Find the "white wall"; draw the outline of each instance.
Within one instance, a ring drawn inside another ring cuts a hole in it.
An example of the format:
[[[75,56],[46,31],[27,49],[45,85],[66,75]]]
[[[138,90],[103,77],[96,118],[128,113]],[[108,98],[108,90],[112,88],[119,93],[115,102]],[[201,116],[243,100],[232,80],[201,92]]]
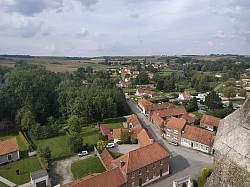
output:
[[[46,186],[49,185],[49,180],[48,176],[44,176],[46,177],[42,177],[40,178],[35,180],[31,180],[32,186],[32,187],[36,187],[36,183],[40,182],[45,180],[46,182]]]

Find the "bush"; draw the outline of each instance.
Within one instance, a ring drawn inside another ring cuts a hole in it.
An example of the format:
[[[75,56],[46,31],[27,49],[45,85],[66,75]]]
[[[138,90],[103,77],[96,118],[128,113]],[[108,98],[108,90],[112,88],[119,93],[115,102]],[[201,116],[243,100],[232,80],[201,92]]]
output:
[[[81,149],[82,151],[83,145],[83,140],[80,133],[72,133],[74,134],[70,134],[67,139],[68,144],[71,150],[76,153],[80,151]]]
[[[131,138],[128,132],[122,132],[121,135],[121,141],[125,144],[130,144],[131,142]]]
[[[41,126],[38,122],[37,124],[33,125],[30,131],[30,135],[35,139],[39,140],[40,139],[45,139],[53,137],[58,135],[59,133],[59,129],[57,125],[55,124]]]
[[[138,144],[138,139],[134,137],[131,137],[130,140],[132,144]]]
[[[32,150],[32,147],[27,140],[21,131],[18,131],[20,137],[24,144],[28,150]]]
[[[38,149],[37,154],[38,161],[39,161],[42,168],[46,170],[50,169],[49,168],[48,160],[44,157],[43,156],[43,155],[40,149]]]
[[[125,122],[126,120],[126,118],[124,117],[118,117],[116,118],[111,118],[103,119],[103,123],[110,124],[108,123],[112,123]]]
[[[125,154],[117,152],[115,154],[114,152],[114,156],[117,158]]]
[[[118,146],[119,145],[123,144],[122,141],[117,141]]]
[[[210,176],[213,171],[213,169],[211,168],[202,168],[202,177],[206,179]]]

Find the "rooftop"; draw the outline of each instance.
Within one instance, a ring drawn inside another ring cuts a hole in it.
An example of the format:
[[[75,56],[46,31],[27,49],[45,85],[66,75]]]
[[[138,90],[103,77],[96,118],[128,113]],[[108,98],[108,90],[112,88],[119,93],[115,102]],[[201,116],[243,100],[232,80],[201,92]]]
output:
[[[42,169],[43,170],[39,170],[31,173],[30,175],[32,180],[35,180],[43,177],[48,176],[48,174],[46,170]]]
[[[186,120],[179,118],[171,117],[167,123],[166,125],[168,128],[175,129],[180,131],[185,127],[186,121]]]
[[[0,155],[6,155],[6,154],[14,152],[19,150],[19,147],[17,142],[16,137],[8,139],[1,141],[0,142]]]
[[[161,118],[174,116],[186,114],[187,112],[185,108],[183,107],[179,107],[181,108],[174,108],[162,110],[157,111],[158,114],[159,112],[159,116],[163,117]]]
[[[105,124],[101,124],[100,127],[102,134],[105,135],[111,134],[109,127]]]
[[[200,122],[201,124],[205,124],[218,127],[220,123],[220,120],[222,119],[212,116],[211,116],[204,114]]]

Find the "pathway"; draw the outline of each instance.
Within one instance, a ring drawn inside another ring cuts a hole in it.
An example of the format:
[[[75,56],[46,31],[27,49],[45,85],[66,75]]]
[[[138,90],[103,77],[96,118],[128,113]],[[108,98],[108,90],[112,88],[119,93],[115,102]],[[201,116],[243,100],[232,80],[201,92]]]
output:
[[[11,187],[13,187],[18,186],[16,184],[0,176],[0,181]]]

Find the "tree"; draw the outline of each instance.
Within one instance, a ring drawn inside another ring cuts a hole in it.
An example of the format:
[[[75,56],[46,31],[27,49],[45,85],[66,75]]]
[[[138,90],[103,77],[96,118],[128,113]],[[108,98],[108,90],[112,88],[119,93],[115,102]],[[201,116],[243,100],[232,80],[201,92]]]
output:
[[[184,101],[183,104],[184,106],[187,111],[190,112],[198,110],[198,106],[197,101],[195,97],[194,96],[191,100],[186,103]]]
[[[141,71],[137,77],[138,81],[138,82],[140,85],[143,84],[148,84],[149,82],[149,80],[147,72],[143,71],[142,72]]]
[[[128,132],[122,132],[121,135],[121,139],[122,143],[128,144],[131,143],[131,138]]]
[[[210,109],[218,109],[222,108],[223,105],[222,104],[221,99],[218,94],[217,95],[215,91],[213,91],[211,92],[205,97],[205,101],[204,104]]]
[[[101,140],[97,142],[97,147],[96,147],[99,153],[101,153],[106,147],[108,143],[109,142]]]
[[[26,106],[22,108],[18,111],[18,112],[16,116],[16,122],[22,130],[29,132],[29,131],[31,127],[31,126],[35,124],[35,117],[33,113],[32,113],[30,108]]]
[[[230,99],[231,97],[235,97],[236,96],[236,92],[234,87],[230,86],[226,87],[225,87],[223,91],[224,92],[224,96]]]
[[[42,157],[46,158],[49,163],[51,160],[51,150],[49,146],[45,147],[44,149],[42,148],[40,148],[40,152]]]
[[[239,92],[240,96],[244,97],[248,96],[247,95],[246,89],[242,88],[241,88]]]
[[[76,115],[72,115],[68,120],[68,128],[70,133],[79,132],[81,132],[81,125],[80,127],[81,122],[80,118]]]
[[[83,140],[80,133],[72,133],[74,134],[70,134],[67,139],[68,144],[71,150],[76,153],[80,151],[83,147],[84,146],[83,144]]]

